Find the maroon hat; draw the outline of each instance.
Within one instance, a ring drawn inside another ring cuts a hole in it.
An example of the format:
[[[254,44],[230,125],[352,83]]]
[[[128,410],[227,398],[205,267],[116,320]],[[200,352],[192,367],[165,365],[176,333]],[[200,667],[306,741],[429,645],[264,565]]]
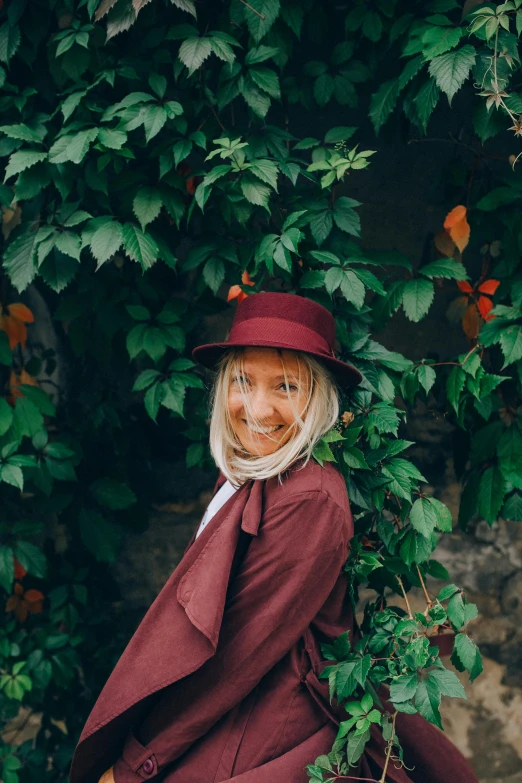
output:
[[[362,376],[355,368],[335,358],[334,348],[335,334],[335,321],[332,315],[327,309],[315,302],[297,295],[282,293],[260,293],[249,295],[238,305],[227,342],[200,345],[192,351],[193,358],[208,368],[213,369],[216,363],[226,350],[238,347],[270,347],[291,350],[303,351],[321,361],[332,373],[338,382],[344,385],[354,386],[360,383]]]

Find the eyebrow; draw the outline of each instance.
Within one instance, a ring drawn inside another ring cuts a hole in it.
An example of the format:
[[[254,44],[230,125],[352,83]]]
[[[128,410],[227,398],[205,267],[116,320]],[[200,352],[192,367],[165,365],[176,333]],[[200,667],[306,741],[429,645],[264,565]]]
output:
[[[287,378],[283,375],[276,376],[273,380],[277,382],[278,381],[284,381],[287,379],[290,381],[298,381],[297,377],[291,374],[287,374]],[[242,373],[246,376],[249,377],[249,373],[246,370]],[[236,374],[241,374],[239,370],[238,369]]]

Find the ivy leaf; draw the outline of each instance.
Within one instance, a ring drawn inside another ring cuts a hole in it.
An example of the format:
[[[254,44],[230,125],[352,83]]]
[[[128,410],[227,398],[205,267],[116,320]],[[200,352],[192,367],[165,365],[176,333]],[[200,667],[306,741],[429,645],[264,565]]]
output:
[[[448,400],[458,414],[460,395],[464,387],[466,379],[466,372],[460,367],[454,367],[447,378],[446,389]]]
[[[240,183],[241,189],[245,197],[250,203],[261,206],[268,210],[268,204],[272,192],[270,187],[260,183],[259,180],[247,173],[241,178]]]
[[[243,12],[250,33],[257,44],[267,34],[278,17],[280,12],[280,0],[252,0],[249,5],[244,7]]]
[[[123,233],[121,223],[114,221],[109,221],[100,226],[93,234],[90,243],[90,248],[93,255],[98,263],[98,268],[115,254],[121,246],[123,239]]]
[[[522,326],[518,325],[514,325],[503,329],[500,335],[500,341],[501,347],[505,360],[502,369],[518,360],[522,358]]]
[[[123,510],[128,508],[137,502],[135,494],[125,483],[109,478],[99,478],[90,485],[89,490],[94,499],[103,507],[113,510]]]
[[[420,278],[408,281],[405,285],[403,290],[402,301],[405,313],[408,319],[414,322],[419,322],[427,313],[432,303],[434,296],[434,287],[432,282]]]
[[[430,498],[430,502],[435,511],[437,519],[437,528],[443,532],[451,532],[453,528],[453,521],[451,512],[447,506],[436,498]]]
[[[20,30],[17,25],[12,26],[9,21],[3,24],[0,28],[0,61],[7,63],[16,52],[20,44],[21,39]]]
[[[136,225],[129,223],[125,223],[123,227],[122,237],[125,250],[131,259],[138,262],[144,270],[150,268],[158,258],[159,250],[158,246],[152,237],[144,232]]]
[[[377,134],[393,111],[396,105],[399,93],[399,84],[397,79],[384,82],[380,87],[377,92],[372,95],[370,103],[370,109],[369,114]]]
[[[437,524],[437,516],[434,508],[428,499],[423,498],[419,498],[414,503],[410,512],[410,521],[414,529],[426,538],[430,537]]]
[[[23,567],[31,574],[39,578],[45,578],[47,574],[47,560],[44,553],[38,547],[31,543],[26,541],[17,541],[14,546],[14,552],[17,559]]]
[[[203,268],[203,278],[205,282],[216,295],[225,277],[225,267],[221,258],[217,257],[213,257],[208,260]]]
[[[138,191],[133,201],[133,211],[140,223],[143,230],[145,230],[146,226],[158,216],[161,210],[162,204],[161,192],[156,187],[145,187]]]
[[[5,172],[4,181],[44,160],[48,157],[48,153],[46,152],[34,150],[22,150],[12,154],[6,167]]]
[[[421,385],[424,389],[427,395],[435,383],[436,379],[436,372],[430,365],[423,364],[417,368],[417,377]]]
[[[33,280],[37,270],[35,256],[35,248],[36,232],[27,232],[9,244],[4,252],[3,263],[11,282],[19,292],[24,291]]]
[[[431,723],[442,729],[442,724],[439,710],[441,699],[441,692],[437,682],[430,679],[425,680],[421,679],[417,686],[414,701],[415,706],[420,714]]]
[[[414,697],[417,689],[418,679],[418,673],[413,673],[415,674],[402,675],[393,679],[390,686],[390,699],[393,704],[408,701]]]
[[[414,99],[414,103],[421,128],[425,134],[427,128],[428,122],[431,115],[440,98],[441,92],[437,84],[433,79],[429,79],[420,89]]]
[[[0,545],[0,584],[7,593],[11,594],[12,585],[14,578],[14,566],[13,551],[11,547],[6,545]]]
[[[436,278],[441,278],[459,280],[466,280],[469,278],[463,265],[451,259],[440,259],[426,265],[419,270],[421,274],[431,279]]]
[[[454,649],[451,657],[452,663],[462,670],[461,666],[468,672],[471,680],[474,680],[482,671],[482,657],[478,648],[474,642],[464,633],[458,633],[455,638]],[[461,667],[456,665],[460,663]]]
[[[455,673],[447,669],[432,669],[429,674],[429,680],[434,681],[438,687],[442,695],[453,698],[461,698],[467,700],[467,697],[462,684]]]
[[[162,106],[150,106],[146,108],[144,115],[143,122],[145,132],[145,136],[148,144],[161,130],[167,121],[167,114],[165,110]]]
[[[189,75],[192,75],[212,53],[212,48],[211,43],[208,37],[192,37],[184,40],[180,47],[178,56],[181,61],[189,70]]]
[[[121,538],[121,534],[119,530],[116,526],[109,522],[100,514],[95,511],[83,508],[80,512],[78,520],[81,538],[84,545],[97,561],[102,562],[114,562],[120,547]]]
[[[460,88],[466,79],[476,59],[476,51],[472,45],[466,45],[455,51],[448,52],[432,59],[429,66],[429,73],[435,80],[437,85],[448,97],[448,101],[450,105],[455,94]]]
[[[357,212],[355,212],[355,207],[361,206],[361,202],[344,196],[337,199],[334,205],[333,212],[333,218],[338,228],[345,232],[359,238],[361,229],[360,218]]]
[[[499,466],[492,466],[487,468],[482,475],[479,486],[478,493],[478,511],[487,522],[491,525],[498,517],[505,493],[505,481]]]

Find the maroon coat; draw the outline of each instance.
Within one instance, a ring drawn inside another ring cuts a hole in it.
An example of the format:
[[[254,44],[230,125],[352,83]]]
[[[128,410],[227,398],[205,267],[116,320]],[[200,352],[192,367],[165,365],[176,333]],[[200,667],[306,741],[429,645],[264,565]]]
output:
[[[277,479],[248,482],[228,500],[197,539],[193,536],[181,561],[146,614],[103,689],[85,725],[74,755],[70,783],[96,783],[103,772],[113,764],[116,783],[138,783],[146,779],[177,783],[308,783],[305,766],[330,749],[337,733],[337,711],[329,703],[327,682],[317,677],[323,665],[319,644],[355,627],[343,569],[353,528],[344,479],[332,465],[321,467],[311,460],[303,469],[293,468],[280,484]],[[467,763],[439,731],[417,716],[401,716],[398,722],[409,768],[416,763],[415,773],[390,768],[387,779],[394,783],[473,783],[477,780]],[[360,773],[368,778],[382,768],[383,738],[376,734],[363,760]]]

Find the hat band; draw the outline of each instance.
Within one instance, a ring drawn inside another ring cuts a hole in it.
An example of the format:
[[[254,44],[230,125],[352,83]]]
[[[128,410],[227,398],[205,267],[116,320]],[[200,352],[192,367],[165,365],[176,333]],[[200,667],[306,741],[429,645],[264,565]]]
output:
[[[289,350],[300,350],[306,352],[322,353],[328,356],[335,356],[333,349],[324,337],[316,331],[300,323],[282,318],[260,317],[241,321],[233,326],[226,342],[250,346],[270,347],[270,343],[287,345]]]

